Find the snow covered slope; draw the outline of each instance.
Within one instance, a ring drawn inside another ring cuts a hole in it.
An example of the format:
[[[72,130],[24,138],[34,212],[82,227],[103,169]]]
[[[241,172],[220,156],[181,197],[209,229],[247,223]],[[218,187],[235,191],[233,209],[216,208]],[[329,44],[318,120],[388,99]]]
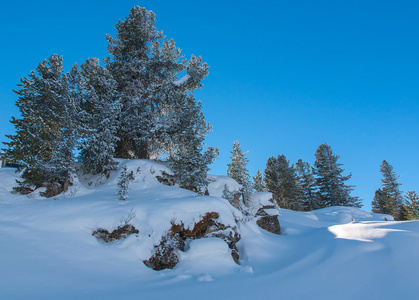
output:
[[[279,220],[284,234],[276,235],[260,229],[252,219],[244,216],[218,195],[222,186],[230,181],[224,177],[212,176],[214,196],[197,196],[189,191],[159,183],[155,176],[163,171],[170,172],[167,168],[153,161],[121,161],[120,167],[125,165],[136,174],[128,200],[120,202],[115,195],[118,172],[105,181],[92,178],[79,181],[65,194],[52,199],[41,198],[36,192],[28,196],[9,194],[17,176],[12,169],[0,169],[0,299],[240,299],[417,299],[419,292],[416,275],[419,264],[419,222],[392,222],[389,216],[373,214],[355,208],[335,207],[305,213],[283,210]],[[145,266],[141,260],[148,258],[161,235],[178,219],[188,227],[209,211],[217,211],[224,223],[234,225],[237,219],[242,238],[239,243],[240,265],[235,263],[225,242],[216,238],[207,238],[192,241],[188,250],[181,254],[181,262],[172,270],[155,271]],[[100,243],[91,233],[98,227],[114,229],[133,207],[137,214],[131,223],[140,230],[138,234],[111,244]]]

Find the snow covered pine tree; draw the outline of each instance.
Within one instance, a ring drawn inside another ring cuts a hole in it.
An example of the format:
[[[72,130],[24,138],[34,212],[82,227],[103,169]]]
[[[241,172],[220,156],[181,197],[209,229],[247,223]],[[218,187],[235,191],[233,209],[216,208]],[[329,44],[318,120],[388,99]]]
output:
[[[200,135],[206,136],[210,129],[209,125],[202,119],[197,118],[195,114],[190,115],[191,110],[196,110],[200,113],[200,104],[195,102],[192,92],[202,86],[201,82],[208,74],[208,65],[199,57],[192,56],[188,63],[186,59],[182,59],[181,50],[177,48],[174,41],[165,39],[162,32],[157,30],[155,26],[155,13],[137,6],[131,10],[128,18],[124,21],[119,21],[116,25],[116,40],[107,34],[109,57],[105,60],[107,68],[117,81],[117,90],[120,96],[122,108],[119,117],[118,131],[119,139],[116,149],[116,156],[123,158],[148,158],[154,154],[166,153],[175,148],[182,148],[185,141],[184,133],[197,134],[191,127],[198,127]],[[195,117],[194,121],[200,124],[190,122],[190,117]],[[177,78],[186,72],[182,79]]]
[[[106,68],[101,67],[97,58],[89,58],[81,67],[80,73],[81,77],[80,89],[83,91],[83,98],[80,104],[79,120],[81,136],[80,157],[83,164],[83,168],[86,173],[110,175],[110,171],[115,169],[117,164],[113,159],[115,152],[116,142],[118,141],[117,132],[117,118],[120,110],[120,106],[116,92],[116,82]]]
[[[240,143],[236,140],[233,144],[233,149],[231,152],[232,156],[231,157],[231,163],[226,166],[228,166],[227,175],[235,180],[242,186],[241,191],[244,205],[246,205],[248,198],[252,192],[252,185],[250,181],[250,177],[249,173],[247,169],[248,160],[246,157],[247,152],[242,152]]]
[[[266,191],[266,187],[265,185],[263,176],[261,171],[258,169],[257,173],[255,177],[253,177],[253,189],[257,192],[264,192]]]
[[[316,184],[319,188],[317,193],[320,207],[337,206],[346,206],[361,207],[362,205],[358,197],[351,196],[350,194],[354,187],[344,183],[351,178],[351,174],[343,177],[342,172],[345,170],[339,167],[343,164],[337,162],[339,155],[333,154],[331,147],[326,143],[320,145],[316,151],[315,154],[316,159],[314,165],[314,173],[316,176]]]
[[[397,220],[405,220],[402,193],[399,188],[401,184],[397,182],[400,176],[397,176],[391,164],[390,164],[384,159],[381,165],[380,170],[383,176],[382,183],[382,194],[380,202],[372,202],[373,208],[376,207],[376,210],[380,210],[384,213],[390,213]]]
[[[67,188],[73,171],[74,149],[79,141],[84,171],[109,175],[109,171],[115,168],[114,156],[122,158],[148,158],[166,153],[173,164],[173,170],[181,186],[200,191],[207,186],[208,164],[212,163],[218,154],[218,149],[208,147],[204,152],[204,140],[211,128],[204,118],[199,101],[195,101],[193,91],[203,86],[201,82],[208,74],[208,65],[199,57],[191,56],[190,60],[182,59],[181,51],[172,40],[167,40],[155,27],[155,14],[138,6],[131,9],[129,17],[116,25],[116,39],[107,35],[109,56],[106,60],[106,70],[100,66],[98,59],[89,59],[83,64],[80,72],[75,64],[69,74],[62,75],[62,58],[55,54],[38,66],[38,74],[32,72],[28,79],[22,80],[22,89],[17,92],[20,97],[17,103],[23,118],[11,120],[17,130],[17,134],[10,137],[8,155],[17,162],[24,164],[27,168],[19,188],[19,192],[28,192],[47,183],[47,195],[52,196]]]
[[[391,214],[391,208],[389,205],[390,201],[388,200],[389,196],[386,190],[384,188],[383,190],[379,189],[375,191],[375,194],[372,202],[371,203],[372,209],[371,211],[375,213],[386,214]]]
[[[405,197],[405,203],[404,207],[405,213],[405,217],[409,220],[418,220],[419,218],[419,195],[414,191],[409,191]]]
[[[289,162],[283,154],[276,157],[270,157],[267,162],[265,172],[265,182],[267,190],[272,193],[274,198],[279,206],[282,208],[297,210],[303,210],[300,187],[299,189],[297,175],[293,165],[290,166]]]
[[[116,25],[117,33],[115,39],[108,35],[107,39],[109,43],[108,49],[110,56],[105,60],[107,68],[117,81],[117,90],[120,97],[121,109],[118,120],[118,140],[115,152],[116,156],[122,158],[149,158],[153,155],[168,154],[173,164],[173,170],[178,181],[183,187],[199,191],[208,184],[206,176],[209,169],[207,165],[215,160],[219,150],[209,147],[203,154],[204,140],[211,128],[205,120],[201,110],[201,103],[194,100],[193,91],[203,86],[201,82],[208,74],[208,65],[199,57],[191,56],[190,60],[182,59],[181,50],[175,46],[175,41],[165,39],[162,32],[156,29],[154,13],[136,5],[131,11],[128,18],[124,21],[119,21]]]
[[[296,170],[298,178],[298,184],[300,188],[301,194],[301,200],[302,206],[304,210],[309,211],[314,210],[320,208],[318,203],[318,199],[316,193],[317,186],[316,185],[316,180],[314,176],[313,170],[309,163],[303,161],[299,159],[296,164]]]
[[[28,78],[21,79],[20,90],[15,91],[19,97],[16,103],[20,110],[22,119],[13,118],[11,122],[16,127],[16,134],[7,136],[11,141],[7,145],[6,154],[14,161],[22,164],[25,168],[23,179],[14,190],[20,193],[28,193],[39,187],[46,187],[47,191],[43,194],[48,197],[52,197],[66,190],[71,180],[73,169],[74,155],[73,151],[77,140],[77,133],[75,121],[77,103],[79,99],[77,89],[77,66],[73,67],[69,73],[63,75],[62,57],[58,55],[51,55],[48,59],[39,64],[36,71],[32,71]]]

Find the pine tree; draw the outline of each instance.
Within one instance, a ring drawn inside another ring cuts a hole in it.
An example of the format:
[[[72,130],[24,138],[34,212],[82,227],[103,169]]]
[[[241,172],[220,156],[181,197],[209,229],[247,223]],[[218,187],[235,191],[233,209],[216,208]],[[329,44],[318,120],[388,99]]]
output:
[[[267,162],[265,172],[265,182],[267,190],[272,193],[274,198],[282,209],[283,208],[297,210],[303,210],[301,199],[301,191],[298,185],[298,178],[294,166],[289,164],[289,162],[283,154],[276,157],[270,157]]]
[[[261,171],[258,169],[257,173],[255,177],[253,177],[254,184],[253,185],[253,189],[257,192],[264,192],[266,191],[266,187],[265,185],[263,176]]]
[[[128,173],[127,167],[125,166],[124,166],[121,172],[118,183],[117,184],[117,191],[116,195],[119,196],[119,200],[123,201],[127,199],[130,191],[130,187],[129,186],[131,182],[135,179],[133,171],[132,171]]]
[[[403,200],[402,193],[399,188],[401,184],[397,182],[400,176],[399,176],[393,171],[393,167],[385,160],[383,160],[380,170],[383,176],[382,183],[383,190],[386,194],[386,200],[385,207],[390,209],[390,212],[396,220],[403,220],[404,218]]]
[[[172,171],[174,172],[176,180],[179,183],[180,187],[191,190],[200,194],[204,193],[208,184],[207,174],[209,170],[208,165],[214,161],[218,155],[218,149],[210,147],[203,153],[201,147],[192,147],[190,148],[184,148],[178,152],[176,157],[171,157],[170,159],[172,163]]]
[[[36,71],[32,71],[28,78],[21,79],[21,89],[15,92],[19,97],[16,103],[21,113],[22,119],[13,118],[11,122],[16,127],[16,134],[7,136],[12,140],[7,145],[7,156],[25,166],[25,171],[23,175],[24,181],[19,182],[20,187],[16,188],[16,192],[28,192],[39,187],[46,186],[48,190],[43,194],[48,197],[54,196],[67,188],[73,172],[74,156],[73,152],[77,142],[77,129],[74,121],[79,100],[78,85],[78,75],[77,66],[73,67],[69,73],[63,75],[62,56],[52,55],[48,59],[39,64]]]
[[[242,186],[241,192],[243,196],[243,200],[245,205],[252,191],[252,186],[250,181],[250,177],[249,173],[247,169],[248,159],[246,158],[247,152],[242,152],[240,143],[236,140],[233,144],[233,149],[231,152],[232,156],[231,157],[231,163],[226,166],[228,166],[227,175],[232,178],[238,183]]]
[[[385,189],[381,190],[382,189],[379,189],[375,191],[375,193],[374,198],[371,204],[373,213],[387,214],[391,214],[391,208],[389,204],[390,203],[389,196],[389,195]]]
[[[342,164],[337,162],[339,155],[334,155],[329,144],[321,144],[316,151],[315,154],[316,159],[313,170],[316,177],[316,185],[318,186],[318,190],[317,194],[320,207],[337,206],[348,206],[361,207],[362,205],[358,197],[354,197],[349,194],[354,190],[354,186],[346,185],[345,182],[351,178],[351,174],[344,176],[342,174],[345,169],[339,168]]]
[[[168,127],[177,128],[173,131],[162,131],[167,133],[171,132],[170,138],[167,134],[160,134],[164,141],[160,146],[169,152],[169,156],[168,160],[172,162],[172,169],[178,182],[183,187],[201,193],[206,190],[208,184],[207,175],[210,169],[208,165],[214,162],[218,156],[218,148],[208,147],[204,152],[204,140],[211,128],[204,118],[201,108],[201,101],[196,102],[192,95],[183,94],[178,96],[184,100],[179,101],[181,109],[176,113],[166,115],[166,123]]]
[[[81,152],[80,156],[83,163],[83,168],[86,173],[98,174],[100,173],[109,176],[111,170],[115,169],[117,165],[113,158],[115,153],[116,142],[118,141],[116,124],[120,106],[117,100],[116,87],[116,82],[105,68],[101,67],[97,58],[91,58],[81,65],[81,86],[80,88],[83,92],[83,100],[80,105],[79,119],[82,136],[82,140],[80,148]]]
[[[405,202],[404,206],[405,212],[405,218],[409,220],[418,220],[419,218],[419,195],[414,191],[409,191],[405,197]]]
[[[313,170],[309,163],[303,162],[300,158],[296,164],[296,170],[298,178],[298,183],[300,187],[301,193],[301,200],[303,208],[308,211],[313,210],[320,208],[317,197],[316,192],[316,180],[314,176]]]
[[[119,139],[116,149],[116,157],[131,158],[149,158],[152,153],[169,152],[174,149],[181,151],[183,147],[192,148],[181,143],[186,143],[183,132],[192,132],[191,127],[198,127],[201,131],[199,135],[206,135],[209,131],[208,123],[196,124],[191,124],[185,118],[184,108],[193,109],[200,108],[200,104],[196,105],[192,92],[202,86],[201,82],[208,73],[208,67],[201,59],[194,56],[187,62],[181,54],[181,50],[175,46],[174,41],[165,39],[162,32],[156,29],[154,13],[137,6],[131,10],[128,18],[124,21],[119,21],[116,26],[117,32],[115,39],[108,35],[107,39],[109,43],[108,50],[110,56],[106,61],[107,67],[117,82],[117,88],[121,101],[121,112],[119,116],[118,135]],[[186,71],[186,75],[179,79],[178,78]]]

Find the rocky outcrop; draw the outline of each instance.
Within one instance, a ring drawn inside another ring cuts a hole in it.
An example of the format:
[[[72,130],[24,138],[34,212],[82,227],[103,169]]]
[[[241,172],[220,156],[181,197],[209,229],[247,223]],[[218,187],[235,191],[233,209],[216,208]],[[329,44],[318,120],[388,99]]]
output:
[[[191,240],[209,237],[215,237],[223,239],[228,245],[231,250],[232,257],[236,263],[239,263],[239,254],[237,244],[241,237],[236,227],[227,226],[221,223],[217,220],[219,216],[217,212],[208,212],[194,225],[193,229],[184,228],[184,224],[178,224],[172,223],[172,226],[165,236],[162,237],[160,244],[155,246],[155,250],[153,255],[149,259],[144,261],[145,265],[155,270],[170,269],[174,267],[179,261],[179,251],[186,251]]]
[[[174,186],[175,184],[175,179],[174,175],[171,175],[164,171],[162,171],[161,174],[162,174],[161,176],[157,175],[156,178],[159,182],[165,185],[170,186]]]
[[[272,194],[268,193],[257,193],[250,198],[251,210],[252,214],[254,215],[256,220],[256,224],[261,228],[275,234],[280,234],[281,229],[280,224],[278,220],[278,216],[280,215],[280,211],[278,207],[274,203],[272,199]]]
[[[256,214],[256,224],[261,228],[272,233],[276,234],[280,234],[280,230],[281,230],[279,221],[278,220],[279,210],[273,205],[271,206],[264,206],[260,208]]]
[[[117,229],[116,229],[111,232],[110,233],[107,229],[99,228],[93,231],[92,235],[102,242],[109,243],[114,242],[114,241],[123,239],[132,234],[136,234],[140,231],[134,227],[134,226],[130,224],[126,224],[123,226],[118,226]]]

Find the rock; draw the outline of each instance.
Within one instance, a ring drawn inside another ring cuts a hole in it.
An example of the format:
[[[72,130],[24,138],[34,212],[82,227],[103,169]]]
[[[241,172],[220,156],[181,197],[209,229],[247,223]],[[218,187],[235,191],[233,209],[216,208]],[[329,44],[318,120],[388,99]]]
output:
[[[154,255],[147,260],[143,261],[146,266],[155,270],[172,269],[179,262],[178,251],[185,251],[185,243],[179,235],[173,235],[169,233],[168,235],[162,237],[162,239],[159,245],[155,247],[155,251]]]
[[[155,270],[170,269],[174,267],[179,261],[178,252],[187,250],[190,241],[196,239],[211,237],[215,237],[223,239],[228,245],[231,250],[232,259],[237,263],[239,263],[239,253],[236,245],[241,237],[236,227],[227,226],[217,221],[219,215],[215,212],[209,212],[203,216],[201,220],[194,225],[193,229],[185,229],[183,224],[177,224],[173,223],[171,228],[166,235],[162,237],[160,244],[155,246],[155,251],[152,257],[144,261],[145,265]]]
[[[161,183],[168,186],[174,186],[175,184],[175,179],[174,175],[171,175],[164,171],[162,171],[162,176],[156,176],[156,179]]]
[[[280,211],[273,201],[271,193],[265,193],[257,193],[251,196],[249,204],[249,208],[250,214],[254,215],[256,219],[256,224],[261,228],[275,234],[280,234],[280,225],[278,219],[279,214],[280,216]]]
[[[256,221],[257,225],[261,228],[272,233],[276,234],[280,234],[280,229],[281,231],[280,225],[278,219],[278,215],[271,216],[267,215],[269,216],[265,216],[259,217]]]
[[[123,239],[132,234],[136,234],[140,231],[134,227],[134,226],[130,224],[127,224],[123,226],[118,226],[117,229],[116,229],[111,232],[110,233],[107,229],[99,228],[92,232],[93,237],[94,236],[99,240],[106,243],[114,242],[114,241]]]
[[[261,228],[275,234],[280,234],[280,225],[278,220],[279,210],[273,205],[266,205],[262,207],[257,211],[256,215],[257,219],[256,220],[256,224]]]
[[[47,190],[43,193],[41,193],[41,196],[46,196],[44,197],[50,198],[60,194],[63,192],[64,192],[64,184],[62,184],[57,182],[53,182],[46,185]]]

